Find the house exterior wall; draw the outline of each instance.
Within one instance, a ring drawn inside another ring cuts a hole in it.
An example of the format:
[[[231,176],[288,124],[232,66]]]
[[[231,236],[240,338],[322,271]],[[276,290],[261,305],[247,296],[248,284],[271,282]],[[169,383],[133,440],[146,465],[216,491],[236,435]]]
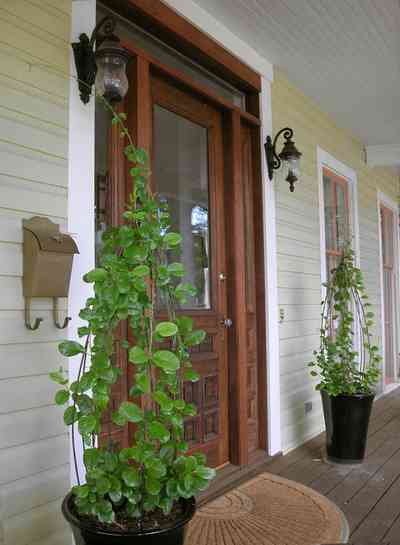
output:
[[[366,289],[374,308],[376,325],[375,340],[382,347],[381,322],[381,301],[379,227],[379,219],[377,207],[377,190],[381,191],[396,202],[399,194],[399,176],[390,168],[371,168],[366,165],[363,145],[348,132],[337,127],[333,119],[321,111],[317,105],[293,86],[282,72],[275,70],[272,88],[272,118],[274,134],[283,127],[293,127],[296,144],[302,152],[302,175],[294,194],[289,193],[288,185],[277,173],[274,178],[276,197],[278,281],[278,305],[284,312],[284,318],[280,326],[280,347],[281,423],[282,448],[284,452],[300,444],[323,429],[323,419],[319,393],[314,390],[315,380],[311,379],[307,365],[319,343],[320,306],[321,296],[321,249],[317,147],[321,148],[349,168],[354,170],[357,177],[357,196],[359,227],[360,263],[365,279]],[[312,400],[313,410],[306,415],[304,403]]]
[[[51,299],[40,299],[33,303],[32,316],[45,318],[39,330],[31,333],[24,325],[24,301],[22,293],[22,220],[37,215],[47,217],[65,227],[67,218],[68,150],[68,89],[70,18],[71,0],[19,0],[0,3],[0,285],[0,545],[63,545],[72,542],[60,512],[60,499],[69,487],[69,455],[68,438],[62,419],[62,411],[53,405],[55,388],[49,381],[48,372],[65,363],[57,352],[57,341],[66,335],[53,326]],[[66,308],[65,300],[61,308]]]

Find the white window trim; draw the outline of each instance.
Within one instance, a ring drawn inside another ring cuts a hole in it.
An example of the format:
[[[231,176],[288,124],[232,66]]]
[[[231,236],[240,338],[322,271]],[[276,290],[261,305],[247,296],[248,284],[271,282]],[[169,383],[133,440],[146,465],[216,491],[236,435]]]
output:
[[[352,233],[353,247],[357,267],[360,267],[360,249],[359,228],[358,205],[357,176],[355,171],[319,147],[317,147],[317,158],[318,174],[319,196],[320,234],[321,272],[321,285],[327,281],[326,266],[326,244],[325,221],[324,191],[323,176],[323,169],[325,167],[331,170],[339,176],[347,180],[349,188],[350,206],[350,225]],[[322,286],[322,296],[325,297],[325,288]]]
[[[381,382],[382,392],[386,393],[393,388],[393,384],[386,388],[385,379],[385,359],[386,347],[384,319],[384,312],[385,308],[384,295],[383,264],[382,231],[380,209],[382,204],[394,213],[395,223],[395,235],[394,239],[395,247],[395,273],[396,277],[394,298],[395,302],[399,303],[400,287],[400,248],[399,207],[397,203],[380,190],[377,190],[377,208],[378,220],[379,242],[379,256],[381,303],[381,332],[382,358],[382,371]],[[400,327],[400,317],[398,312],[393,312],[396,319],[394,325],[394,332],[393,347],[395,359],[395,381],[399,382],[398,366],[398,362],[400,345],[399,341]]]

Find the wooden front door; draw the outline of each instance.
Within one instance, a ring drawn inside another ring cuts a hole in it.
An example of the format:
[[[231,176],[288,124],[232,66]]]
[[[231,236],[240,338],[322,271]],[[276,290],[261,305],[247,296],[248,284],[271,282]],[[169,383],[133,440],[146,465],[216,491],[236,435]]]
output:
[[[186,275],[181,281],[189,282],[196,287],[197,293],[180,309],[181,313],[192,318],[196,327],[206,330],[207,335],[205,342],[193,348],[192,359],[194,367],[201,377],[198,382],[184,384],[185,401],[196,404],[198,415],[185,421],[185,438],[193,450],[205,452],[211,466],[219,466],[229,461],[227,337],[224,321],[226,317],[227,301],[226,285],[224,278],[226,273],[225,252],[222,116],[219,111],[194,95],[178,88],[172,83],[160,77],[152,76],[151,83],[152,117],[152,183],[161,200],[167,202],[171,216],[173,230],[179,231],[183,238],[181,256],[172,255],[170,259],[180,259],[186,268]]]
[[[178,311],[193,318],[195,327],[206,330],[207,336],[201,345],[193,348],[192,361],[201,378],[198,382],[184,384],[184,398],[197,406],[198,415],[185,421],[185,437],[192,451],[202,451],[207,455],[209,466],[220,467],[228,463],[241,467],[255,463],[266,454],[266,392],[265,299],[262,195],[260,130],[257,118],[246,113],[179,72],[169,68],[130,43],[125,42],[134,57],[129,66],[130,89],[121,110],[127,113],[129,130],[137,146],[148,150],[151,161],[151,184],[161,199],[168,204],[174,230],[183,234],[181,256],[171,255],[171,260],[182,260],[187,276],[181,281],[193,284],[198,292]],[[98,187],[105,187],[103,223],[113,225],[121,223],[130,181],[117,128],[111,128],[108,144],[108,172],[104,181],[102,176]],[[112,403],[114,409],[129,396],[133,370],[123,350],[119,350],[115,357],[122,370],[121,378],[113,388]],[[104,420],[101,442],[116,441],[124,445],[133,444],[133,430],[116,428],[108,414]],[[158,319],[164,319],[166,313],[160,300]],[[102,155],[98,149],[97,158],[105,157],[104,145]],[[128,332],[121,325],[121,337]]]
[[[395,348],[395,342],[394,338],[395,332],[395,295],[396,285],[395,262],[395,245],[394,241],[395,225],[395,217],[393,211],[381,204],[381,224],[382,246],[383,292],[384,309],[383,307],[384,321],[385,349],[384,359],[385,377],[385,384],[388,385],[396,381]]]

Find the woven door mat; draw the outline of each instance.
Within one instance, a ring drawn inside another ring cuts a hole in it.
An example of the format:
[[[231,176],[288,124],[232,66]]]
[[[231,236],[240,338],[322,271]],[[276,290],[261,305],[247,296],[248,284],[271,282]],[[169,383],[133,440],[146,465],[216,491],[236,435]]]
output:
[[[200,508],[197,512],[188,529],[185,545],[313,545],[327,543],[343,543],[347,541],[348,533],[347,522],[343,514],[331,501],[309,488],[297,483],[266,473],[264,473]]]

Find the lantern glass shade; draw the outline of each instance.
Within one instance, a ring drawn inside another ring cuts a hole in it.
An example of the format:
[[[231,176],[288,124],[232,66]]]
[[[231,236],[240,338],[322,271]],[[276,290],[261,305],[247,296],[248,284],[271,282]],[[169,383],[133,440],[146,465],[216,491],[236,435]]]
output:
[[[296,179],[300,179],[300,157],[292,157],[286,161],[288,171],[290,171],[298,178]]]
[[[105,42],[96,53],[96,59],[97,71],[95,84],[97,93],[110,102],[120,102],[126,95],[128,91],[129,85],[126,73],[126,65],[129,57],[126,51],[114,43],[109,43]]]

